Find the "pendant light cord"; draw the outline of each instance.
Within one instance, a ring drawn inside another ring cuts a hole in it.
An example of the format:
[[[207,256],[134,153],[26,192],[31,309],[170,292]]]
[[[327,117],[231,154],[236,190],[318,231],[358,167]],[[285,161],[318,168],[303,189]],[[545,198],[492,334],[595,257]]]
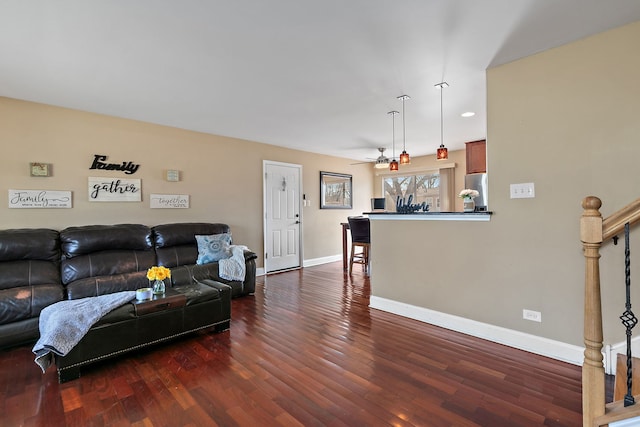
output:
[[[399,112],[394,110],[395,111],[389,111],[388,114],[392,115],[392,157],[395,161],[395,115],[400,113]]]
[[[443,86],[441,83],[440,87],[441,91],[440,101],[441,117],[441,146],[443,146]]]
[[[402,100],[402,109],[403,129],[403,151],[407,152],[406,151],[406,135],[405,116],[405,98],[403,95]]]
[[[395,160],[395,115],[392,111],[392,146],[393,156],[393,160]]]

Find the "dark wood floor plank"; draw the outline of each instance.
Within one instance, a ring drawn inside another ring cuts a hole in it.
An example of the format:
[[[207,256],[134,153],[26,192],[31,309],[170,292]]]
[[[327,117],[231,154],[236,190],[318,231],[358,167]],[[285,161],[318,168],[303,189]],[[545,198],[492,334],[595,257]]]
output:
[[[369,279],[358,270],[351,276],[345,275],[339,262],[259,278],[255,295],[233,300],[231,330],[218,334],[205,330],[172,342],[99,363],[84,370],[80,379],[59,386],[54,370],[41,375],[27,346],[0,352],[0,426],[94,426],[98,427],[275,426],[427,426],[431,427],[524,426],[581,426],[581,371],[579,367],[369,308]]]

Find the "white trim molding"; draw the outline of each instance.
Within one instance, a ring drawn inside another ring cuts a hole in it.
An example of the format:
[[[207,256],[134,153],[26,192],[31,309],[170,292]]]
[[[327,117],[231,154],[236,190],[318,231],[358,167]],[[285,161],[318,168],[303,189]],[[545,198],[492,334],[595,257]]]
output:
[[[337,255],[317,258],[304,260],[303,263],[303,267],[310,267],[325,264],[342,260],[342,253]]]
[[[607,374],[614,375],[616,374],[617,360],[617,354],[622,354],[626,356],[626,349],[627,345],[626,340],[621,342],[609,345],[604,345],[604,349],[605,357],[604,355],[605,371]],[[631,348],[633,357],[638,357],[640,354],[640,337],[634,337],[631,341]]]
[[[434,325],[519,349],[576,365],[582,366],[583,361],[584,347],[573,345],[481,322],[404,303],[371,295],[369,307]]]

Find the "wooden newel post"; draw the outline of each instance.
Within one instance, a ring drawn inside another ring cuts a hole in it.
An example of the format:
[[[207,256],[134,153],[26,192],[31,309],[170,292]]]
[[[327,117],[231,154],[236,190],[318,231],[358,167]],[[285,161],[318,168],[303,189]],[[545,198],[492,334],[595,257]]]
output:
[[[602,204],[601,200],[597,197],[589,196],[582,201],[583,212],[580,225],[580,234],[585,260],[584,330],[584,339],[585,349],[582,373],[583,413],[583,427],[591,427],[594,419],[604,414],[605,410],[605,378],[602,352],[603,342],[602,315],[600,287],[600,274],[599,269],[600,247],[603,241],[603,219],[599,210]]]

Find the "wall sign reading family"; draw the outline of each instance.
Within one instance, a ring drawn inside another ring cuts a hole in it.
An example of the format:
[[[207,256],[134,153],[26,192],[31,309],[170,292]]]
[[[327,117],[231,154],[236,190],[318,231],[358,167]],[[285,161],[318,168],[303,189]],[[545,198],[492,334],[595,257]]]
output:
[[[10,189],[8,192],[8,208],[71,208],[72,204],[71,191],[32,190],[16,190]]]
[[[189,195],[178,195],[156,194],[150,194],[150,208],[189,208]]]
[[[141,202],[141,179],[135,179],[107,178],[101,177],[88,177],[88,195],[89,201],[108,202]]]
[[[94,159],[90,168],[89,169],[113,170],[122,171],[126,174],[134,174],[138,169],[140,165],[134,163],[130,161],[124,161],[120,163],[107,163],[108,156],[105,155],[95,154]]]

